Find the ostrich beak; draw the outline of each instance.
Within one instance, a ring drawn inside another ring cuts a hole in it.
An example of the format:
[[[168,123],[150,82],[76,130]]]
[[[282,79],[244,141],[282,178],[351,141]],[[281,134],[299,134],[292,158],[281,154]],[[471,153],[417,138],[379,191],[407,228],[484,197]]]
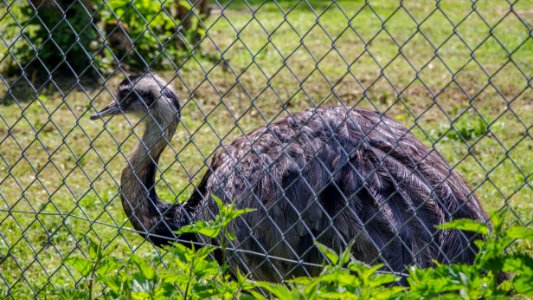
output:
[[[115,103],[112,103],[97,113],[90,116],[90,119],[93,120],[105,117],[106,116],[111,116],[121,112],[121,110],[119,106]]]

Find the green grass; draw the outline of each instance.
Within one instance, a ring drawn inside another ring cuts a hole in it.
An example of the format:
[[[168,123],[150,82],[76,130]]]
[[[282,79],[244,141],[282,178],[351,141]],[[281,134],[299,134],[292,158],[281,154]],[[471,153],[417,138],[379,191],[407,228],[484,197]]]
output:
[[[474,14],[469,1],[442,3],[439,10],[432,1],[405,3],[403,9],[388,1],[380,0],[367,5],[362,1],[341,1],[337,5],[313,0],[313,12],[305,3],[283,1],[280,8],[272,3],[250,2],[256,13],[242,3],[228,5],[222,18],[218,9],[208,21],[208,38],[202,42],[200,51],[182,64],[181,71],[161,72],[177,89],[183,105],[181,128],[162,158],[163,177],[158,184],[160,196],[170,202],[187,198],[191,190],[190,182],[197,183],[219,142],[228,144],[233,138],[285,115],[318,105],[339,104],[371,108],[385,112],[407,126],[428,145],[438,150],[475,190],[487,210],[496,210],[507,204],[515,213],[513,221],[528,225],[533,219],[533,195],[530,182],[533,169],[531,130],[533,115],[531,80],[533,69],[533,40],[523,22],[533,23],[532,0],[518,1],[512,14],[504,1],[478,3]],[[130,229],[117,195],[120,173],[143,128],[135,120],[117,116],[109,122],[89,121],[88,116],[109,102],[114,88],[122,76],[112,76],[106,85],[85,78],[78,87],[74,80],[58,80],[59,88],[49,85],[36,91],[21,83],[14,85],[13,98],[5,81],[0,84],[0,94],[4,94],[0,112],[0,290],[20,298],[51,293],[59,287],[74,285],[80,276],[62,263],[62,259],[72,255],[84,255],[77,245],[87,235],[102,240],[105,247],[116,247],[114,254],[120,258],[134,251],[141,256],[153,256],[157,251]],[[228,64],[217,63],[221,56]]]

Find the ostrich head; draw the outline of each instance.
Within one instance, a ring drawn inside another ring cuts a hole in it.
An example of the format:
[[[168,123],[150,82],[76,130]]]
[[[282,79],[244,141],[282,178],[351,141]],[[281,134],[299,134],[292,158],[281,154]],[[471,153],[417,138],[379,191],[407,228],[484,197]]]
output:
[[[166,127],[171,123],[179,118],[180,106],[176,95],[171,86],[166,83],[162,78],[150,73],[128,76],[119,85],[116,92],[115,99],[105,108],[90,117],[91,119],[95,119],[122,113],[131,113],[146,119],[147,122],[158,124],[162,127]]]
[[[113,101],[101,111],[91,116],[91,120],[117,114],[133,114],[139,116],[146,126],[143,136],[129,157],[127,166],[122,171],[120,192],[123,208],[135,229],[155,244],[166,243],[172,239],[159,237],[175,237],[173,232],[189,222],[188,214],[184,213],[181,205],[170,204],[162,201],[158,198],[155,187],[156,183],[157,164],[161,154],[170,141],[175,132],[178,125],[180,108],[177,97],[172,88],[159,77],[150,73],[129,76],[124,79],[118,87]]]

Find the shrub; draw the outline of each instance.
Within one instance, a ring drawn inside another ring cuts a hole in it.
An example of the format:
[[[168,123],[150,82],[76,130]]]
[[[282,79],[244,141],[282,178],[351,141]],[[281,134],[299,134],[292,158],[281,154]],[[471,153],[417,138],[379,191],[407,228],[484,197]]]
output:
[[[194,13],[188,13],[192,8],[187,1],[115,0],[87,0],[83,1],[51,0],[33,0],[26,2],[15,2],[6,7],[4,17],[0,23],[5,28],[1,32],[4,44],[0,46],[1,63],[9,75],[20,74],[21,69],[30,76],[47,77],[51,74],[72,77],[90,74],[96,71],[111,72],[118,62],[135,69],[172,67],[191,52],[192,46],[205,33],[199,19],[207,16],[208,12],[207,0],[195,1]]]
[[[11,74],[18,73],[21,69],[26,73],[33,76],[37,75],[44,76],[55,73],[73,77],[94,71],[92,66],[95,47],[94,42],[97,38],[98,32],[92,17],[92,1],[73,1],[59,0],[55,1],[43,0],[35,0],[22,3],[14,3],[8,8],[11,13],[6,21],[6,34],[7,48],[3,48],[2,55],[4,59],[3,63]]]
[[[196,36],[205,34],[198,19],[199,11],[183,14],[184,8],[187,12],[193,9],[186,1],[149,1],[111,0],[104,3],[101,16],[106,35],[106,43],[107,47],[103,54],[106,64],[117,60],[134,68],[140,69],[148,67],[158,68],[173,67],[181,57],[185,57],[191,50],[191,44]]]

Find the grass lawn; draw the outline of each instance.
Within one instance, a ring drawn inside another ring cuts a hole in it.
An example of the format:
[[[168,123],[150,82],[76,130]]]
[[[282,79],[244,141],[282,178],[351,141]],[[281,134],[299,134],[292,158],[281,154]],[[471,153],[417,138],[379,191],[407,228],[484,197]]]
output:
[[[408,1],[401,7],[391,1],[377,0],[368,5],[361,1],[310,1],[311,5],[298,1],[234,3],[215,9],[206,23],[209,28],[198,52],[182,62],[173,62],[181,69],[160,72],[178,91],[183,107],[180,129],[161,160],[158,188],[161,198],[171,202],[187,200],[194,183],[198,183],[207,163],[221,143],[229,143],[233,138],[288,114],[316,106],[335,104],[372,108],[386,113],[407,126],[428,145],[439,151],[473,188],[488,211],[510,207],[509,221],[529,225],[533,219],[533,196],[531,183],[533,168],[531,125],[533,121],[533,93],[531,79],[533,73],[532,0],[518,0],[511,11],[506,1],[477,2],[473,11],[470,1],[449,1],[436,8],[434,1]],[[61,287],[74,286],[80,275],[61,262],[70,255],[83,256],[85,235],[100,239],[106,247],[115,247],[114,255],[123,256],[133,252],[158,259],[158,251],[133,232],[123,213],[118,194],[119,178],[127,157],[143,130],[136,120],[117,116],[108,122],[89,121],[89,115],[109,102],[114,88],[123,76],[117,75],[100,82],[85,80],[78,84],[74,80],[57,79],[57,85],[52,84],[33,90],[21,78],[12,90],[9,85],[16,78],[4,78],[0,84],[0,150],[0,294],[9,293],[16,298],[41,297]],[[6,8],[1,6],[0,15],[5,15]]]

